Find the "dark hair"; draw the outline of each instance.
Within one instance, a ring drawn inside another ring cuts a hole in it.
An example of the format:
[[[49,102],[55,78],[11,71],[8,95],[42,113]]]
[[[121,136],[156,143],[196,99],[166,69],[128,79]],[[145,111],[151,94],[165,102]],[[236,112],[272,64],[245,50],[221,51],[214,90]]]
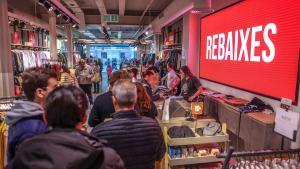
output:
[[[51,69],[44,68],[38,67],[33,67],[35,68],[30,68],[26,70],[22,73],[22,88],[24,92],[24,93],[28,100],[33,101],[35,98],[35,93],[38,88],[40,88],[45,89],[48,85],[48,81],[50,78],[54,78],[57,79],[57,75],[55,71]]]
[[[68,67],[64,65],[62,67],[63,72],[70,73],[70,71]]]
[[[141,116],[142,115],[143,115],[151,110],[151,98],[148,93],[146,89],[143,85],[142,83],[137,83],[139,82],[135,83],[137,88],[137,104],[139,108]]]
[[[88,107],[88,101],[85,93],[80,88],[73,86],[61,86],[52,91],[47,97],[46,102],[45,109],[46,115],[46,119],[49,125],[50,126],[54,128],[75,128],[78,123],[82,122],[83,118],[85,117],[85,113]]]
[[[195,77],[194,76],[191,72],[188,66],[183,66],[179,69],[185,74],[185,76],[191,77]]]
[[[123,70],[118,70],[120,71],[113,72],[111,76],[109,77],[109,81],[110,87],[113,87],[114,83],[118,80],[123,79],[130,79],[130,77],[127,71]]]
[[[167,66],[171,68],[172,70],[174,68],[173,64],[170,62],[168,62]]]
[[[138,69],[136,68],[132,68],[131,71],[134,75],[134,77],[137,77],[138,71]]]
[[[97,60],[93,60],[94,63],[97,64],[98,64],[98,61]]]
[[[154,72],[151,70],[146,70],[143,74],[143,78],[147,77],[145,76],[150,76],[154,75]]]

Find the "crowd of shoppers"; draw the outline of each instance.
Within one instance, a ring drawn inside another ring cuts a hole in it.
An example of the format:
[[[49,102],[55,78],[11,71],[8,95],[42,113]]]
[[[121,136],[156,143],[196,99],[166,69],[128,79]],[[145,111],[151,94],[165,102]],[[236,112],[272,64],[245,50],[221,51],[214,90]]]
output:
[[[86,169],[90,168],[97,169],[117,169],[121,168],[134,169],[153,169],[156,161],[160,161],[164,156],[166,149],[161,128],[155,118],[158,114],[154,101],[163,98],[164,93],[153,94],[152,89],[158,86],[159,80],[153,65],[149,66],[145,72],[141,73],[143,79],[138,79],[138,69],[134,68],[112,72],[109,78],[109,90],[96,98],[88,117],[87,109],[93,102],[91,90],[94,82],[94,92],[99,93],[99,89],[95,83],[99,83],[101,77],[99,64],[95,60],[91,67],[82,59],[73,77],[67,67],[62,67],[59,81],[56,73],[49,69],[43,68],[32,68],[25,71],[22,76],[22,86],[27,100],[16,101],[11,111],[7,113],[6,121],[9,126],[8,143],[8,169],[26,168],[59,168]],[[169,73],[160,80],[167,80],[167,86],[171,91],[176,87],[181,87],[181,95],[189,101],[195,100],[203,90],[199,81],[190,71],[186,65],[180,68],[181,81],[170,63],[168,69]],[[93,129],[90,134],[86,132],[83,126],[87,122]]]

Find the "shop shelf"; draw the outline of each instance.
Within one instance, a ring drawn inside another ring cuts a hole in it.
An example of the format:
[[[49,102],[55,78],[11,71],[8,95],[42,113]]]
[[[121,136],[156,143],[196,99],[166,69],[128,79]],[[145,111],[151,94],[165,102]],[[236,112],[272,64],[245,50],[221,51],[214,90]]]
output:
[[[171,159],[170,156],[168,156],[169,160],[169,165],[172,166],[188,165],[197,164],[209,163],[220,162],[224,161],[224,159],[222,158],[218,158],[215,156],[209,156],[195,157],[179,158]]]
[[[169,146],[175,146],[188,145],[203,144],[216,143],[227,142],[229,141],[229,137],[226,133],[226,135],[214,136],[200,136],[196,133],[195,132],[196,137],[178,138],[170,138],[168,135],[167,140],[168,138],[167,142]]]

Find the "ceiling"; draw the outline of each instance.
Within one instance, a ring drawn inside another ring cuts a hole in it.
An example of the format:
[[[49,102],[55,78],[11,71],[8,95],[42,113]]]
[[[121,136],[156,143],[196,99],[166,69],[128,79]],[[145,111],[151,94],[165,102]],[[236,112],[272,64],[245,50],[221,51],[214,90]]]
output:
[[[75,38],[85,38],[92,39],[105,38],[104,31],[102,26],[106,26],[109,35],[111,39],[128,39],[137,38],[137,31],[151,23],[173,0],[60,0],[63,4],[66,7],[77,16],[83,25],[80,29],[74,32]],[[29,15],[34,16],[42,20],[46,23],[48,22],[49,13],[45,8],[37,3],[40,0],[8,0],[9,11],[12,12],[17,10]],[[119,15],[119,23],[106,23],[108,24],[101,23],[101,13],[114,14]],[[238,1],[240,0],[212,0],[212,7],[215,11]],[[58,24],[62,24],[66,23],[62,19],[58,19]],[[58,29],[65,30],[61,25]]]

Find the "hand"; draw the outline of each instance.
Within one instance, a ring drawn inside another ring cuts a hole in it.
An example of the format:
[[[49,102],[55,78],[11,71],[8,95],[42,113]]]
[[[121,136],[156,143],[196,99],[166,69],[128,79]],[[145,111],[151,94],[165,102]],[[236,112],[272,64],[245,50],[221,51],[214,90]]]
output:
[[[192,102],[193,101],[195,97],[192,96],[188,98],[188,101]]]

